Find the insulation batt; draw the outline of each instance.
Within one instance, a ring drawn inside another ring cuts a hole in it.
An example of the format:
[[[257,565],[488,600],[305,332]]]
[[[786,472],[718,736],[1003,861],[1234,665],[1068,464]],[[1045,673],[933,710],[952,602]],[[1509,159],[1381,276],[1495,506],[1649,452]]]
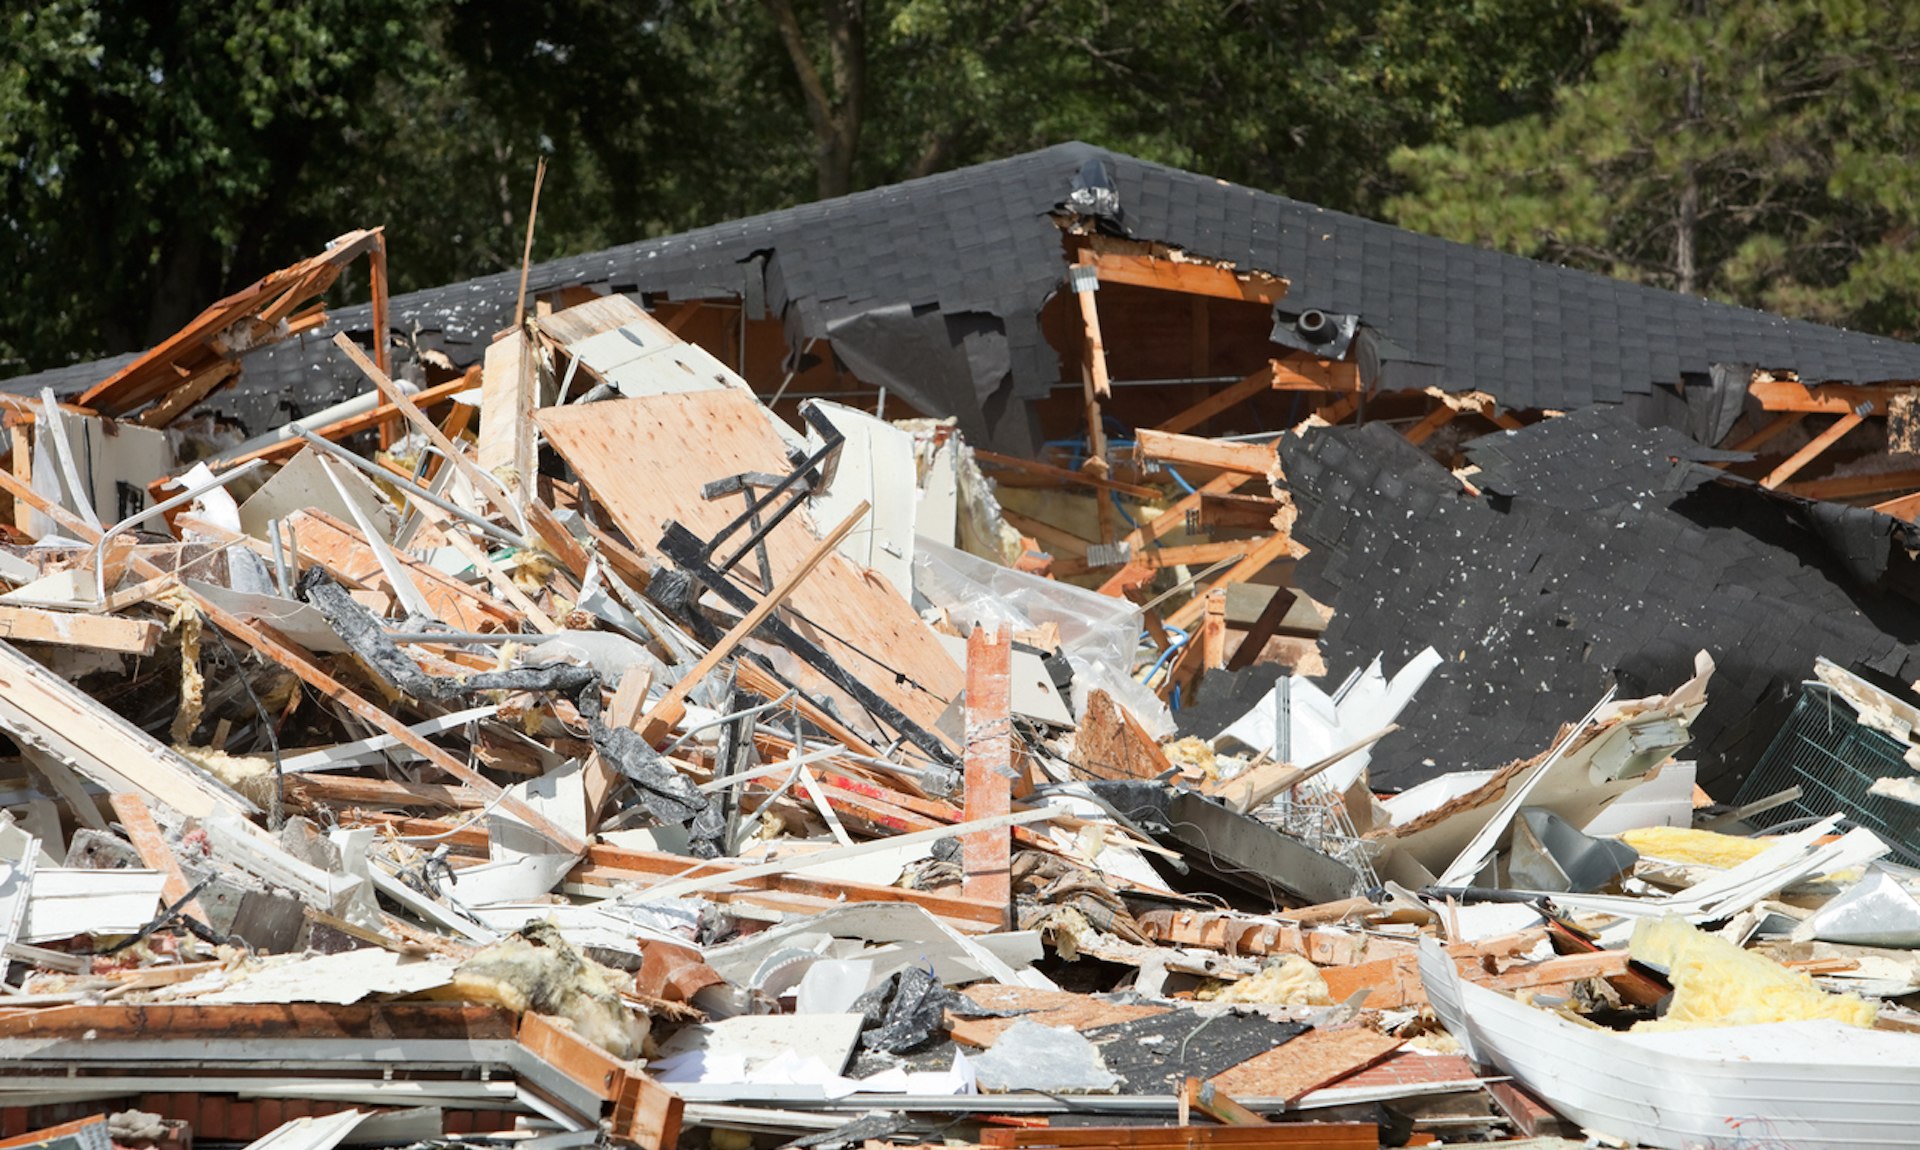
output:
[[[1681,917],[1668,916],[1642,920],[1636,925],[1629,948],[1633,959],[1666,969],[1674,990],[1670,1007],[1661,1019],[1636,1024],[1636,1030],[1745,1025],[1787,1021],[1829,1019],[1864,1027],[1874,1024],[1877,1008],[1854,994],[1836,995],[1820,990],[1806,973],[1791,970],[1762,955],[1747,951],[1720,937],[1699,931]]]
[[[638,1056],[650,1030],[650,1018],[626,1005],[619,992],[627,977],[588,958],[566,941],[551,923],[531,923],[511,937],[478,951],[456,969],[451,987],[452,995],[466,1001],[497,1004],[520,1014],[528,1011],[568,1019],[577,1034],[623,1059]]]
[[[1283,1005],[1330,1005],[1333,1001],[1328,986],[1316,967],[1305,957],[1290,954],[1270,963],[1252,977],[1227,985],[1210,997],[1213,1002]]]
[[[1619,838],[1645,856],[1674,863],[1730,868],[1757,856],[1774,844],[1769,840],[1726,835],[1704,830],[1678,827],[1650,827],[1625,831]]]

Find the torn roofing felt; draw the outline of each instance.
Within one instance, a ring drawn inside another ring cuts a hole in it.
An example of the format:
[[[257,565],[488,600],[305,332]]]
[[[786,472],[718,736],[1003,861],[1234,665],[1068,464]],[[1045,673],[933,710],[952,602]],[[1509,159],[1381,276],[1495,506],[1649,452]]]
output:
[[[1616,680],[1624,698],[1650,694],[1689,675],[1695,651],[1710,650],[1718,662],[1711,701],[1695,725],[1691,750],[1708,785],[1756,759],[1819,655],[1852,669],[1910,681],[1920,676],[1920,606],[1887,586],[1914,573],[1904,554],[1873,584],[1855,581],[1861,565],[1803,525],[1802,506],[1750,487],[1703,482],[1710,475],[1690,458],[1669,462],[1667,454],[1691,442],[1671,432],[1639,430],[1617,411],[1545,422],[1473,445],[1496,493],[1475,499],[1441,466],[1386,425],[1311,430],[1280,441],[1282,468],[1299,514],[1293,534],[1311,550],[1296,569],[1296,584],[1335,608],[1322,644],[1333,679],[1381,654],[1394,666],[1430,644],[1446,659],[1399,721],[1411,736],[1381,743],[1370,766],[1375,786],[1397,790],[1450,770],[1497,768],[1541,746]]]
[[[750,315],[782,318],[793,351],[824,340],[870,384],[888,387],[928,414],[957,416],[974,441],[1017,447],[1026,430],[1025,403],[1074,376],[1040,334],[1038,311],[1065,278],[1065,258],[1055,214],[1071,203],[1099,213],[1099,226],[1290,280],[1278,322],[1312,309],[1359,320],[1354,353],[1368,382],[1388,390],[1429,386],[1490,392],[1508,409],[1572,408],[1616,403],[1711,376],[1716,364],[1749,363],[1797,371],[1804,380],[1867,382],[1920,378],[1920,346],[1775,316],[1426,236],[1078,143],[1067,143],[1007,159],[534,267],[528,285],[535,294],[574,286],[692,298],[741,298]],[[249,355],[239,384],[211,402],[246,422],[273,424],[360,390],[361,380],[327,343],[335,331],[368,332],[370,310],[338,310],[324,328]],[[391,327],[463,366],[477,361],[492,334],[511,323],[518,275],[510,271],[392,299]],[[81,390],[112,370],[94,363],[9,381],[8,390]],[[1698,416],[1704,428],[1737,404]]]

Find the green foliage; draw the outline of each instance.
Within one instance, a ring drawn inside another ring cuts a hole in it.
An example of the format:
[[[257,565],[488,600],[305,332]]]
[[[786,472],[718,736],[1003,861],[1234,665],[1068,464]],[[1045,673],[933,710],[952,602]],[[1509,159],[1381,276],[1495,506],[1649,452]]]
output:
[[[535,256],[542,259],[694,227],[812,199],[823,160],[794,56],[766,0],[173,0],[16,0],[0,14],[0,265],[16,271],[0,306],[0,375],[151,345],[219,295],[312,251],[347,228],[386,223],[396,291],[512,268],[519,260],[536,157],[549,157]],[[1600,0],[1302,0],[789,0],[807,58],[840,85],[829,15],[858,26],[859,124],[846,184],[865,188],[1078,138],[1343,209],[1376,213],[1399,186],[1386,158],[1543,109],[1617,34]],[[1856,180],[1883,179],[1863,154]],[[344,298],[365,294],[357,276],[337,290]]]
[[[1407,226],[1808,318],[1910,337],[1920,325],[1920,264],[1912,252],[1920,208],[1911,156],[1920,132],[1920,99],[1910,82],[1920,55],[1920,10],[1842,0],[1652,0],[1627,6],[1620,42],[1585,76],[1559,86],[1549,110],[1399,151],[1391,165],[1409,189],[1389,205],[1390,216]]]

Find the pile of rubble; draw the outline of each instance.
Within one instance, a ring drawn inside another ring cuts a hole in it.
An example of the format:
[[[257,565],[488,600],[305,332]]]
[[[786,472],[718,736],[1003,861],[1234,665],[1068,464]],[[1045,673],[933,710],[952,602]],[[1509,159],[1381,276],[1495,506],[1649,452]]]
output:
[[[320,329],[319,295],[361,254],[374,257],[376,330],[386,331],[381,235],[362,231],[232,297],[74,399],[7,395],[13,537],[0,554],[0,727],[12,744],[0,849],[0,1145],[579,1145],[1396,1146],[1598,1135],[1656,1146],[1890,1146],[1920,1118],[1920,874],[1901,865],[1920,844],[1920,703],[1818,655],[1913,674],[1910,613],[1860,589],[1912,575],[1903,535],[1879,528],[1842,563],[1805,558],[1848,529],[1825,505],[1726,482],[1728,457],[1594,411],[1524,423],[1469,396],[1413,423],[1330,430],[1364,398],[1350,363],[1282,360],[1121,445],[1105,440],[1092,368],[1084,459],[974,451],[950,421],[885,419],[814,399],[788,424],[730,367],[619,292],[540,305],[495,338],[467,371],[423,355],[396,381],[389,339],[329,341],[364,376],[364,394],[290,425],[239,429],[198,412],[256,349]],[[1290,385],[1335,395],[1298,430],[1246,440],[1190,433],[1240,400]],[[1755,723],[1780,659],[1813,677],[1783,727]],[[1509,428],[1467,443],[1455,468],[1419,445],[1480,411]],[[1748,780],[1736,803],[1714,805],[1696,785],[1695,745]],[[1496,693],[1501,660],[1526,668],[1525,722]],[[1740,553],[1694,539],[1762,516]],[[1316,676],[1321,632],[1328,655],[1357,668],[1332,690]],[[1700,527],[1675,507],[1722,499],[1719,526]],[[1789,517],[1832,528],[1782,543]],[[1762,654],[1737,628],[1776,630]]]

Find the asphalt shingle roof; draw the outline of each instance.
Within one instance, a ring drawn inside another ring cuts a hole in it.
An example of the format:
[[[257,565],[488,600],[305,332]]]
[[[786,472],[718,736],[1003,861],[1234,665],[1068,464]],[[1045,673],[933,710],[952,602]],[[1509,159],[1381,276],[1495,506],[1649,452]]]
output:
[[[1866,382],[1920,378],[1920,346],[1735,307],[1435,238],[1082,144],[1066,143],[1008,159],[536,266],[528,282],[536,292],[586,284],[683,296],[745,293],[749,277],[764,276],[768,309],[787,316],[791,341],[828,336],[836,322],[882,307],[995,320],[1004,354],[968,357],[958,349],[958,327],[948,326],[952,363],[927,366],[931,380],[900,380],[918,406],[943,399],[951,414],[977,418],[977,402],[1003,381],[969,378],[969,363],[1007,363],[1016,396],[1038,397],[1062,377],[1060,363],[1039,332],[1037,311],[1064,278],[1063,250],[1052,212],[1067,198],[1076,174],[1089,159],[1104,161],[1117,187],[1126,224],[1136,238],[1177,245],[1196,255],[1280,274],[1292,283],[1284,308],[1350,313],[1392,346],[1382,383],[1485,390],[1513,409],[1615,404],[1724,362],[1795,370],[1808,380]],[[416,331],[459,363],[475,361],[489,336],[510,322],[518,273],[504,272],[391,300],[393,327]],[[326,342],[334,330],[365,330],[370,317],[361,307],[340,310],[325,330],[249,356],[240,390],[305,410],[358,388],[350,367],[335,362]],[[106,376],[107,366],[74,366],[8,382],[8,390],[82,387]]]

